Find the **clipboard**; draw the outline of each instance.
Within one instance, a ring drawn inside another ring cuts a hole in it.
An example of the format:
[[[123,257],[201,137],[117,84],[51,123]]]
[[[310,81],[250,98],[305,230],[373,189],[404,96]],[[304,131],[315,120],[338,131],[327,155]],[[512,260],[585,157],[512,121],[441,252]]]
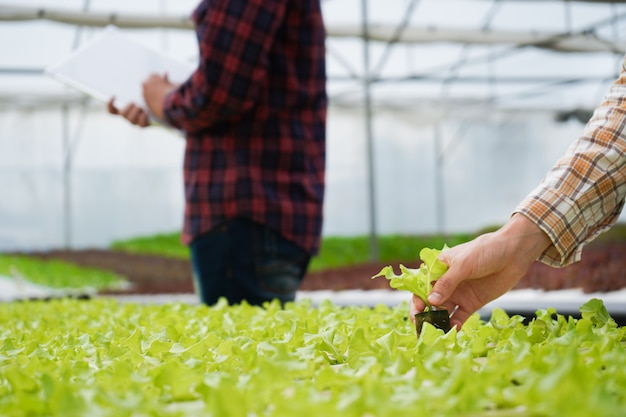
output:
[[[147,109],[143,96],[141,85],[150,73],[168,74],[168,78],[174,83],[179,83],[185,81],[195,69],[193,65],[171,57],[157,50],[145,46],[123,35],[117,27],[109,25],[102,32],[60,61],[45,68],[44,72],[49,76],[69,86],[105,103],[114,97],[117,105],[123,107],[128,104],[134,103]],[[152,120],[160,124],[165,124],[152,116]]]

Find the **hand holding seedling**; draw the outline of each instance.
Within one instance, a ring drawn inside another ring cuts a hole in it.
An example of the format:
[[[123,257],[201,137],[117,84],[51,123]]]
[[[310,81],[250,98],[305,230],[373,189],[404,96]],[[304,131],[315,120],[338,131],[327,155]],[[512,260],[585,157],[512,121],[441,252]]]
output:
[[[534,262],[546,249],[551,243],[549,237],[533,223],[521,214],[515,214],[508,223],[496,232],[484,234],[471,241],[441,252],[438,259],[449,267],[447,272],[434,283],[432,290],[426,301],[418,294],[412,298],[410,306],[411,317],[429,305],[439,305],[451,311],[458,305],[458,309],[451,320],[451,324],[459,329],[469,317],[489,302],[499,297],[514,287],[517,282],[523,277]]]

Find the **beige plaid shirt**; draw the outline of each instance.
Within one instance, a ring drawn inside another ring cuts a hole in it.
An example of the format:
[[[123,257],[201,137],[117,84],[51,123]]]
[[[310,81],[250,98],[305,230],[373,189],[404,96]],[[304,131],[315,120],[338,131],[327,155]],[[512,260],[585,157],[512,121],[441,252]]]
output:
[[[564,266],[580,260],[583,246],[615,223],[623,207],[626,191],[626,58],[618,79],[614,82],[604,100],[596,110],[578,140],[571,145],[564,156],[559,159],[543,180],[517,207],[514,212],[522,213],[548,234],[553,243],[539,259],[543,263],[553,266]]]

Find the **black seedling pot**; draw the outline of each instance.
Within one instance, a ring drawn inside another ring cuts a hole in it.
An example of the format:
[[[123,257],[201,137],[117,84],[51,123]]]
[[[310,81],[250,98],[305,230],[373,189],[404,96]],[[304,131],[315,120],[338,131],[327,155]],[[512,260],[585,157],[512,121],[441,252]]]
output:
[[[450,322],[449,311],[444,309],[440,310],[434,310],[415,314],[415,325],[416,329],[417,337],[419,337],[424,323],[427,322],[431,324],[435,327],[443,330],[447,333],[451,327]]]

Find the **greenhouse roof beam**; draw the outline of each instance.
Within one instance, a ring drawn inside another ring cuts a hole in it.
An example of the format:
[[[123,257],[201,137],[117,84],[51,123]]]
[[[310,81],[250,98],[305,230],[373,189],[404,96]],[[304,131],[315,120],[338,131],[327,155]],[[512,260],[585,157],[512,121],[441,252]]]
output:
[[[617,42],[599,37],[592,28],[574,33],[538,32],[528,32],[493,30],[427,27],[407,26],[399,33],[396,25],[369,25],[368,40],[391,43],[454,43],[492,45],[499,44],[507,44],[521,47],[530,46],[564,52],[613,52],[626,50],[626,41]],[[129,29],[169,28],[174,29],[192,29],[192,24],[187,15],[173,16],[138,14],[101,13],[90,11],[77,11],[47,8],[23,7],[0,4],[0,21],[14,21],[45,20],[68,24],[92,27],[103,27],[110,24]],[[336,38],[347,37],[363,37],[362,27],[358,25],[327,25],[327,36]],[[613,17],[612,21],[623,18],[622,14]]]
[[[583,3],[596,3],[611,4],[613,3],[622,4],[626,3],[626,0],[575,0],[575,1]],[[547,3],[550,1],[542,0],[497,0],[500,1],[505,1],[526,2],[536,2]],[[571,1],[569,0],[562,0],[558,1],[553,1],[553,3],[561,3]],[[489,0],[492,1],[494,0]]]
[[[562,52],[613,52],[626,50],[626,42],[622,41],[618,42],[602,38],[589,29],[581,33],[567,34],[555,32],[524,32],[465,29],[450,29],[430,27],[414,27],[407,27],[395,42],[402,43],[456,43],[465,44],[496,45],[500,44],[513,45],[520,47],[530,46]],[[370,25],[369,39],[373,41],[388,42],[394,37],[395,27],[384,25]],[[327,28],[328,36],[338,38],[360,37],[360,33],[356,26],[346,25],[335,25]]]
[[[94,12],[85,10],[77,11],[66,9],[29,7],[16,6],[4,4],[0,4],[0,21],[17,21],[46,20],[61,23],[81,26],[94,27],[103,27],[109,25],[114,25],[121,28],[138,29],[160,28],[181,29],[192,29],[193,25],[187,14],[178,16],[170,16],[143,14],[133,14],[103,13]]]
[[[28,68],[6,67],[0,67],[0,74],[7,75],[44,75],[44,68]]]

